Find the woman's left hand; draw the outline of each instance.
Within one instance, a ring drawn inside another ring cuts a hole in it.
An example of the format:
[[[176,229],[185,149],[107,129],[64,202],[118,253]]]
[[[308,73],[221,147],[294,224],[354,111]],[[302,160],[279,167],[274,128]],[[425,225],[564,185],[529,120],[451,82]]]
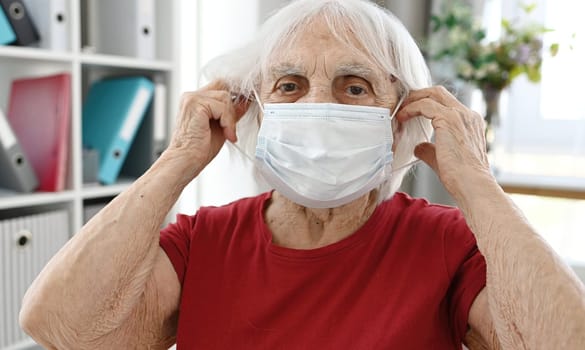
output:
[[[465,192],[469,189],[469,185],[474,186],[478,178],[488,178],[493,180],[491,174],[486,152],[485,129],[485,122],[481,116],[464,105],[442,86],[436,86],[428,88],[411,91],[396,116],[400,122],[404,122],[414,117],[423,116],[430,119],[435,132],[435,143],[421,143],[415,149],[415,155],[426,163],[436,172],[444,186],[454,197]]]

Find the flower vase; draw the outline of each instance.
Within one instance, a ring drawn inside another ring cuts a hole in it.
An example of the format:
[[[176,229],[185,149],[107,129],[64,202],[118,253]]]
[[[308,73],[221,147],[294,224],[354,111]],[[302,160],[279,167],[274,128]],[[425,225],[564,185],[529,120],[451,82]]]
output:
[[[500,120],[500,99],[502,90],[498,89],[490,88],[481,89],[483,98],[485,103],[485,112],[484,119],[486,123],[485,137],[486,139],[486,149],[488,153],[494,148],[496,132],[495,132]]]

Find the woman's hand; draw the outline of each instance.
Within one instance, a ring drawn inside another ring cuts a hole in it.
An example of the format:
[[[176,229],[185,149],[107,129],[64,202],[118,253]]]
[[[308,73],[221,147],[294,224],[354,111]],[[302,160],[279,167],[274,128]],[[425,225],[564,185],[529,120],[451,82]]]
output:
[[[436,172],[446,189],[455,197],[466,190],[466,185],[472,184],[477,179],[492,178],[486,152],[485,131],[485,124],[483,118],[477,113],[469,109],[444,88],[439,86],[412,91],[406,99],[396,116],[399,121],[404,122],[411,118],[418,116],[423,116],[431,120],[435,133],[435,143],[421,143],[415,149],[415,155],[429,165]]]
[[[236,143],[236,124],[245,113],[249,105],[249,101],[238,99],[235,103],[226,84],[220,81],[215,81],[197,91],[184,93],[181,102],[177,125],[167,150],[173,153],[179,153],[195,166],[197,172],[201,171],[218,153],[226,140]]]

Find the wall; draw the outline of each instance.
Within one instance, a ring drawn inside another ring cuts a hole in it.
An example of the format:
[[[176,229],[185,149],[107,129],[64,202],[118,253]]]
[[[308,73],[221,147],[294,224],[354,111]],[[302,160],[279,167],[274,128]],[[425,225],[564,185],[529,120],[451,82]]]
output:
[[[184,48],[182,59],[183,69],[183,91],[195,90],[200,84],[198,75],[201,69],[208,61],[217,56],[242,45],[252,38],[262,21],[271,13],[289,1],[286,0],[257,0],[243,1],[221,0],[204,0],[195,2],[187,0],[183,0],[187,8],[183,12],[185,25],[181,38]],[[224,146],[220,153],[195,181],[186,188],[179,202],[178,211],[184,213],[193,213],[201,206],[226,204],[236,199],[257,194],[267,189],[254,180],[252,163],[242,159],[235,150]]]

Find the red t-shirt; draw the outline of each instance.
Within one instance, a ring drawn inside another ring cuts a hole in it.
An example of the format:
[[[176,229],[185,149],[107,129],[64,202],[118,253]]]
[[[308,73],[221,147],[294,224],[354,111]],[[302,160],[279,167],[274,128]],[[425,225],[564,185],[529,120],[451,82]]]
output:
[[[177,339],[178,349],[271,349],[459,349],[467,328],[468,311],[475,297],[485,285],[486,275],[485,260],[476,247],[476,241],[459,211],[454,208],[436,205],[399,193],[379,205],[368,221],[352,235],[336,243],[317,249],[299,250],[280,247],[271,243],[271,234],[263,219],[263,209],[271,194],[266,193],[256,197],[243,199],[222,207],[201,208],[195,216],[178,215],[177,222],[162,230],[160,243],[172,262],[182,286]]]

